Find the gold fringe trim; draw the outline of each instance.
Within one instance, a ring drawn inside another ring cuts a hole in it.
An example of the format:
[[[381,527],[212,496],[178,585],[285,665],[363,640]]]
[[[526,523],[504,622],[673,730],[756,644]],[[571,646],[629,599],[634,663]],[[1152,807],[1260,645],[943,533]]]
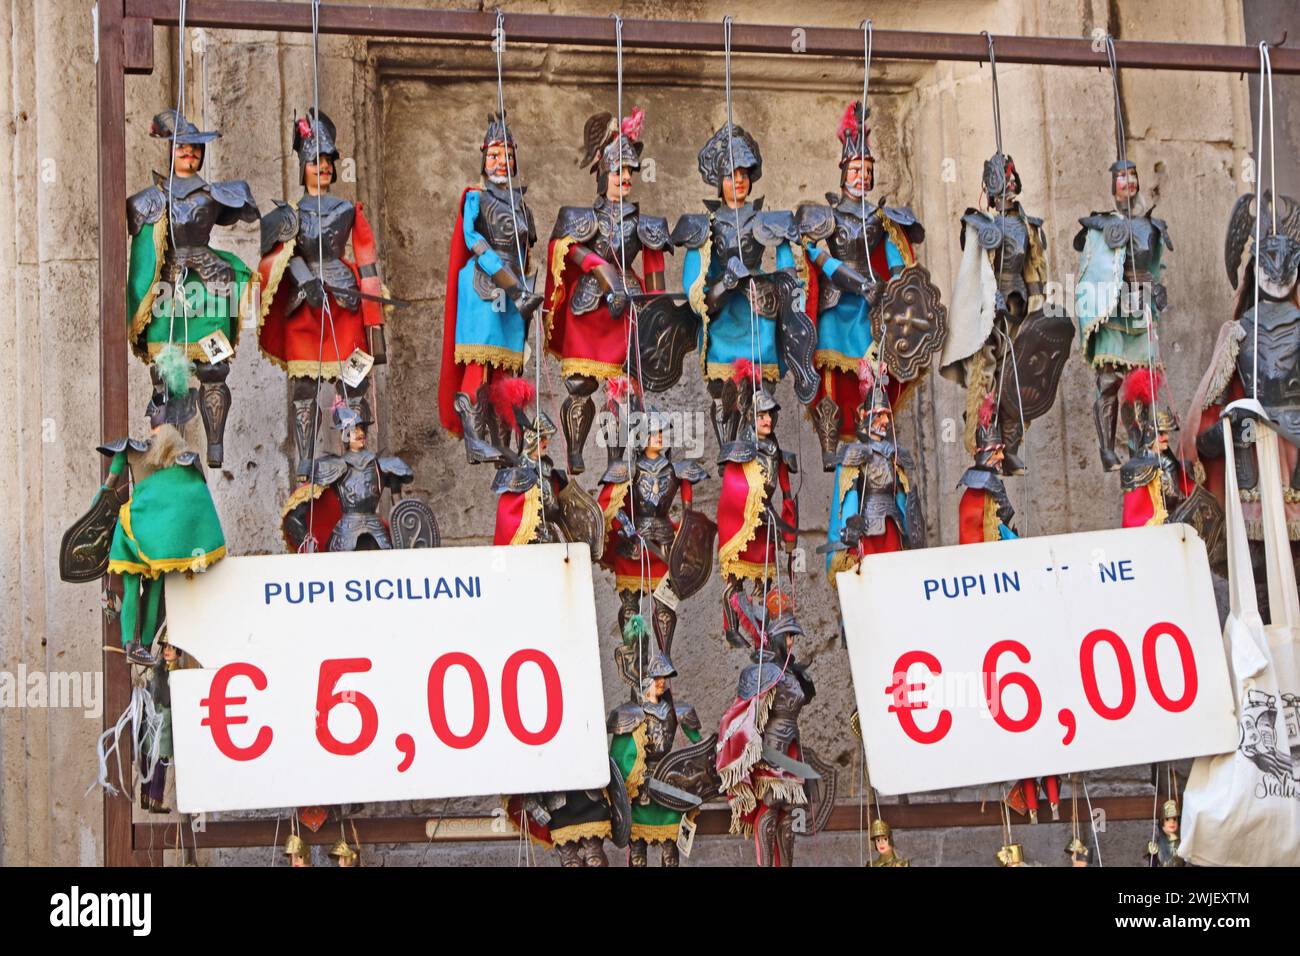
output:
[[[983,537],[985,542],[1000,541],[998,509],[997,504],[993,496],[985,492],[984,496],[983,519]]]
[[[860,359],[851,358],[838,351],[827,349],[814,351],[814,366],[819,370],[824,371],[828,369],[857,375]],[[830,392],[829,386],[826,391]]]
[[[809,260],[806,252],[800,243],[796,242],[791,245],[792,255],[798,280],[805,296],[809,288],[810,271],[809,266]]]
[[[741,560],[736,560],[723,567],[723,573],[728,576],[756,580],[772,579],[776,574],[776,563],[772,562],[766,565],[760,563]]]
[[[286,501],[281,510],[281,536],[287,552],[292,553],[296,552],[296,547],[290,540],[283,526],[283,520],[293,509],[310,500],[318,499],[329,486],[314,484],[303,485],[294,490]]]
[[[761,465],[754,459],[741,466],[748,485],[741,529],[727,541],[719,545],[719,561],[724,574],[738,576],[738,572],[732,570],[732,567],[747,563],[738,560],[738,556],[756,536],[760,516],[763,510],[766,496]]]
[[[633,730],[631,734],[635,751],[635,758],[632,766],[625,779],[625,786],[629,799],[635,799],[638,795],[642,785],[645,781],[646,767],[645,755],[647,742],[647,730],[646,721],[642,720]]]
[[[524,501],[523,514],[518,528],[512,537],[510,544],[515,545],[526,544],[531,542],[542,520],[540,485],[535,485],[524,493]]]
[[[624,575],[616,575],[615,582],[616,590],[637,592],[644,591],[653,591],[663,580],[666,574],[656,574],[644,579],[640,576]]]
[[[760,776],[757,781],[755,791],[756,800],[764,800],[768,794],[772,794],[779,800],[798,806],[807,806],[807,800],[803,780],[788,780],[779,778]]]
[[[267,283],[263,290],[263,299],[258,322],[258,331],[260,332],[273,300],[296,245],[296,237],[284,243],[280,252],[276,256],[272,263]]]
[[[1153,509],[1153,516],[1145,524],[1149,526],[1165,524],[1168,519],[1168,514],[1161,484],[1161,478],[1158,476],[1147,485],[1146,489],[1151,500]]]
[[[148,559],[151,563],[145,564],[117,559],[109,562],[108,573],[113,574],[134,573],[149,578],[157,578],[166,573],[178,571],[199,572],[223,558],[227,554],[225,545],[201,555],[159,560]]]
[[[1232,327],[1223,351],[1216,356],[1220,362],[1206,374],[1210,382],[1205,393],[1207,404],[1218,404],[1228,387],[1236,370],[1236,363],[1241,343],[1247,334],[1239,322],[1229,322]]]
[[[905,267],[915,265],[915,255],[910,248],[910,244],[900,226],[887,216],[877,211],[877,215],[888,237],[894,244],[902,257]]]
[[[153,224],[153,235],[155,259],[154,268],[149,290],[138,305],[135,313],[131,318],[129,330],[129,339],[133,350],[142,361],[151,361],[151,352],[141,347],[140,336],[148,326],[152,318],[152,306],[156,297],[156,290],[161,274],[161,268],[164,260],[168,218],[165,206],[158,221]]]
[[[583,823],[550,830],[553,843],[558,846],[591,837],[610,838],[612,834],[611,823],[607,820],[602,820]]]
[[[207,362],[207,355],[198,343],[187,343],[185,349],[187,357],[192,361]],[[156,342],[148,343],[146,352],[147,358],[140,356],[150,362],[166,347],[170,344],[177,344],[179,343]],[[231,345],[233,350],[236,343],[232,340]]]
[[[696,280],[687,291],[688,305],[701,318],[700,362],[706,378],[716,377],[707,370],[708,332],[710,317],[705,292],[706,277],[711,261],[711,232],[713,221],[713,214],[709,214],[709,233],[700,250],[700,271]]]
[[[964,441],[968,454],[975,454],[977,445],[976,434],[978,426],[979,409],[984,397],[993,387],[995,364],[990,345],[985,345],[970,357],[966,375],[967,385],[964,421]]]
[[[861,470],[860,466],[851,466],[845,465],[840,468],[839,480],[837,490],[837,500],[841,506],[848,491],[857,480],[860,474]]]
[[[623,367],[619,364],[603,362],[591,359],[572,357],[565,358],[561,356],[561,375],[566,377],[572,375],[583,375],[597,378],[602,382],[611,378],[617,377],[623,374]],[[547,348],[553,355],[557,353]]]
[[[631,839],[644,841],[648,844],[675,843],[680,829],[680,823],[672,824],[652,825],[633,823],[631,827]],[[683,816],[692,823],[699,812],[699,807],[686,812]]]
[[[841,572],[852,570],[860,564],[856,551],[848,550],[834,552],[828,567],[828,580],[834,585],[836,575]]]
[[[735,372],[734,364],[710,362],[704,362],[704,369],[705,378],[713,380],[730,380]],[[779,367],[775,364],[763,364],[763,378],[768,381],[775,382],[779,381]]]
[[[1239,490],[1239,497],[1241,501],[1248,503],[1257,503],[1261,502],[1261,493],[1257,490]],[[1283,492],[1283,499],[1284,503],[1289,504],[1300,503],[1300,490],[1289,488],[1285,488]]]
[[[731,810],[731,822],[729,830],[731,834],[748,836],[752,834],[752,825],[742,817],[753,812],[757,805],[752,789],[748,783],[741,783],[732,789],[728,789],[728,800]]]
[[[318,371],[323,379],[334,381],[339,377],[343,363],[327,361],[321,362],[309,359],[284,361],[263,352],[264,356],[286,371],[290,377],[301,377],[316,378]]]
[[[565,259],[569,250],[575,241],[572,237],[566,236],[556,241],[551,254],[550,271],[552,282],[552,292],[551,301],[546,303],[545,318],[546,323],[544,337],[546,350],[559,357],[555,347],[551,342],[555,312],[559,309],[565,295],[565,290],[561,280],[565,266]]]
[[[472,363],[499,367],[504,371],[518,373],[523,369],[523,358],[522,353],[500,346],[473,344],[457,344],[454,351],[454,360],[457,364],[466,365]]]
[[[1047,282],[1047,266],[1045,252],[1037,228],[1030,226],[1027,230],[1027,242],[1028,248],[1023,277],[1027,285],[1039,284],[1041,286]],[[1027,305],[1027,312],[1033,312],[1042,307],[1045,297],[1041,294],[1030,295]]]
[[[604,509],[605,531],[607,535],[611,532],[616,515],[622,508],[630,488],[630,482],[622,482],[614,485],[609,500]]]

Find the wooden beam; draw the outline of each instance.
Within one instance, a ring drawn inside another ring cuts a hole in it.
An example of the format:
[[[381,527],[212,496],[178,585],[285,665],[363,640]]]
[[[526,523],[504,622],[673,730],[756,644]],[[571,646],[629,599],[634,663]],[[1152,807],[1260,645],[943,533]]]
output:
[[[153,23],[150,19],[135,17],[128,17],[123,20],[124,68],[127,75],[147,75],[152,73],[154,68],[154,46]]]

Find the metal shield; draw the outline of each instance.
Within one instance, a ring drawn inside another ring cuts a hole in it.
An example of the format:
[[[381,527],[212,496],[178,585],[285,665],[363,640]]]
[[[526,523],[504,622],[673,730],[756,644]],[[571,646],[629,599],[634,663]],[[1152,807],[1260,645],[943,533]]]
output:
[[[801,404],[809,405],[815,397],[821,381],[813,362],[817,344],[816,324],[805,312],[805,293],[796,276],[786,272],[778,272],[771,277],[775,285],[779,306],[778,344],[785,363],[792,375],[794,391]]]
[[[606,790],[610,811],[611,835],[609,839],[617,848],[626,848],[629,844],[632,821],[631,816],[631,806],[624,779],[618,766],[611,756],[609,760],[610,770],[610,780]]]
[[[628,356],[629,374],[638,379],[647,391],[663,392],[681,379],[684,357],[698,346],[699,320],[686,304],[678,302],[672,295],[664,295],[654,297],[636,306],[639,357]]]
[[[439,547],[441,543],[440,533],[435,515],[427,502],[422,499],[413,497],[405,497],[393,505],[390,515],[390,531],[394,547],[399,548],[424,548]]]
[[[653,772],[653,778],[675,789],[691,795],[703,803],[712,799],[720,794],[721,782],[716,769],[716,758],[717,734],[713,734],[687,747],[674,750],[661,760]],[[670,791],[654,791],[654,798],[656,802],[671,809],[684,812],[693,809],[698,805],[674,798]]]
[[[713,567],[714,541],[717,531],[716,523],[701,511],[689,508],[684,511],[669,554],[669,571],[674,590],[680,598],[685,599],[695,594],[707,584],[711,576]]]
[[[891,375],[901,382],[911,381],[926,370],[932,357],[942,349],[948,333],[947,308],[941,303],[940,292],[924,266],[915,264],[905,268],[898,277],[888,282],[871,314],[872,335],[878,345],[880,357],[886,364]]]
[[[110,548],[121,505],[129,500],[129,487],[123,475],[120,484],[100,492],[87,512],[70,527],[63,536],[59,553],[59,569],[62,580],[71,583],[85,583],[102,577],[107,572]]]
[[[1044,415],[1053,405],[1062,373],[1070,354],[1076,331],[1073,321],[1066,315],[1050,316],[1040,311],[1031,314],[1022,321],[1014,339],[1015,365],[1004,368],[1004,386],[1002,393],[1000,414],[1016,422],[1021,414],[1027,423]],[[1017,383],[1019,387],[1019,402],[1016,396]]]
[[[593,563],[599,561],[603,554],[606,539],[603,509],[576,481],[570,480],[556,498],[560,511],[559,522],[567,541],[587,543],[590,547]]]
[[[823,832],[826,828],[835,805],[838,771],[835,765],[822,760],[811,748],[803,747],[802,752],[803,760],[820,774],[820,779],[806,781],[805,789],[808,800],[808,809],[811,815],[809,835]]]

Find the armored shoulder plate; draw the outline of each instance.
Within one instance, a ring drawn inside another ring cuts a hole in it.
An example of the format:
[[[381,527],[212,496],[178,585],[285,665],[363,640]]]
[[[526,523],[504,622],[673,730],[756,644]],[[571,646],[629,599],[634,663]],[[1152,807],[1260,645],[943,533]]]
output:
[[[1165,246],[1169,251],[1173,251],[1173,246],[1169,234],[1167,222],[1162,219],[1153,217],[1149,217],[1150,222],[1159,235]]]
[[[637,227],[637,234],[643,246],[657,251],[666,250],[671,251],[670,232],[666,218],[642,214],[638,216]]]
[[[675,710],[679,723],[683,726],[692,730],[699,731],[702,729],[702,724],[697,712],[693,705],[686,703],[679,703],[675,705]]]
[[[629,481],[628,465],[626,460],[622,458],[614,461],[611,461],[600,479],[600,484],[621,484]]]
[[[782,460],[791,473],[798,473],[798,465],[797,454],[793,452],[782,450],[781,453]]]
[[[710,230],[710,220],[708,214],[686,214],[680,217],[671,234],[670,238],[673,245],[693,249],[700,248],[708,237]]]
[[[830,206],[818,203],[802,203],[795,210],[795,219],[800,233],[807,239],[815,242],[827,239],[833,233],[835,225],[834,215]]]
[[[903,232],[911,243],[918,244],[924,241],[925,233],[923,226],[910,207],[898,206],[880,206],[879,210],[881,214],[901,227]]]
[[[737,696],[746,699],[757,697],[760,691],[766,692],[780,682],[783,676],[783,668],[780,663],[766,660],[761,664],[751,664],[742,670],[737,687]]]
[[[1139,457],[1130,458],[1122,467],[1120,477],[1122,491],[1129,492],[1142,488],[1149,484],[1160,475],[1160,465],[1158,459],[1149,454]]]
[[[1001,240],[1001,234],[992,218],[986,214],[974,208],[968,208],[962,217],[961,221],[963,225],[959,235],[960,246],[964,249],[966,230],[965,225],[973,227],[976,231],[981,248],[990,249],[997,247]]]
[[[869,445],[859,442],[840,443],[835,458],[835,464],[850,467],[861,467],[866,461],[870,451]]]
[[[990,470],[976,467],[970,467],[964,472],[959,481],[957,487],[964,487],[976,490],[989,491],[995,494],[1004,491],[1004,486],[999,476]]]
[[[212,196],[223,208],[218,214],[217,220],[219,224],[228,225],[240,220],[248,222],[259,220],[259,212],[248,182],[240,180],[209,182],[209,191]]]
[[[645,713],[639,705],[631,702],[625,702],[608,713],[607,720],[607,732],[613,734],[626,734],[630,733],[645,720]]]
[[[911,472],[914,466],[914,461],[910,451],[899,447],[896,452],[896,459],[898,466],[906,472]]]
[[[378,468],[382,475],[391,482],[406,484],[413,480],[414,474],[412,468],[400,458],[395,456],[379,456],[378,461]]]
[[[798,241],[799,231],[792,212],[786,211],[757,212],[753,219],[753,236],[762,244],[769,247],[776,246],[785,241]]]
[[[693,459],[686,459],[682,461],[672,460],[672,467],[677,478],[683,481],[697,483],[709,479],[709,473],[699,462]]]
[[[1102,230],[1105,225],[1105,213],[1093,212],[1089,216],[1079,218],[1080,229],[1076,233],[1071,244],[1076,252],[1082,252],[1086,245],[1088,231],[1093,229]]]
[[[261,234],[260,254],[265,257],[275,246],[294,239],[298,232],[298,216],[296,208],[289,203],[279,200],[273,200],[273,208],[261,218],[260,228]]]
[[[123,437],[97,447],[97,451],[107,457],[111,457],[129,448],[136,452],[144,452],[148,450],[149,442],[127,437]]]
[[[145,223],[155,223],[160,219],[166,207],[166,196],[157,186],[151,186],[129,197],[127,201],[127,210],[128,230],[131,235],[137,235]]]
[[[719,462],[731,462],[743,464],[754,459],[757,452],[755,444],[752,440],[742,440],[725,443],[720,450]]]
[[[1045,231],[1043,227],[1044,220],[1040,218],[1024,214],[1024,218],[1031,228],[1031,230],[1035,235],[1040,248],[1045,252],[1047,248],[1047,240]]]
[[[538,480],[536,469],[530,466],[501,467],[495,474],[491,487],[493,493],[500,494],[508,492],[519,493],[526,491],[536,485]]]
[[[586,242],[595,235],[597,228],[597,215],[593,207],[563,206],[559,211],[552,235],[552,240],[568,237],[580,242]]]
[[[312,480],[315,484],[330,485],[342,478],[347,473],[347,462],[341,457],[333,454],[321,456],[313,463],[312,472]]]

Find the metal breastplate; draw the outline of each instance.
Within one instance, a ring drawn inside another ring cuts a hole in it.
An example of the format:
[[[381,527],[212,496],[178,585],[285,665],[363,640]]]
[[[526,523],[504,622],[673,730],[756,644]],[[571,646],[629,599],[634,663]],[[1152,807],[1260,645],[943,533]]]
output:
[[[512,208],[511,201],[505,190],[494,186],[481,189],[479,200],[479,214],[474,226],[515,276],[520,278],[525,272],[520,261],[520,252],[526,257],[534,238],[531,233],[528,212],[521,192],[516,188]]]
[[[1152,282],[1151,270],[1156,246],[1162,240],[1147,217],[1115,218],[1105,226],[1102,236],[1109,247],[1114,248],[1124,247],[1125,253],[1124,275],[1129,281]]]
[[[884,228],[878,215],[874,214],[872,207],[868,205],[865,231],[860,211],[847,211],[841,207],[835,207],[833,211],[835,227],[827,241],[827,247],[833,257],[850,265],[862,274],[866,276],[866,261],[870,249],[874,249],[884,238]]]
[[[1252,395],[1255,390],[1255,365],[1258,361],[1258,399],[1277,424],[1284,437],[1293,442],[1300,436],[1300,310],[1288,302],[1260,302],[1262,320],[1258,324],[1258,359],[1255,346],[1256,318],[1253,308],[1242,315],[1241,324],[1246,336],[1241,341],[1237,361],[1237,367],[1246,395]]]
[[[355,207],[349,201],[322,196],[318,215],[316,197],[305,196],[299,202],[299,227],[294,253],[302,258],[313,274],[322,276],[337,304],[347,309],[356,309],[360,303],[358,283],[352,269],[342,260],[355,219]]]
[[[1160,455],[1161,480],[1162,492],[1167,501],[1167,510],[1172,511],[1175,504],[1180,503],[1185,499],[1181,477],[1181,470],[1172,455],[1167,451]]]
[[[763,743],[785,753],[789,745],[797,741],[799,737],[797,721],[799,713],[806,702],[805,694],[797,679],[792,675],[787,673],[776,686],[767,723],[763,733]]]
[[[612,202],[599,202],[593,207],[597,217],[597,231],[590,241],[589,246],[594,253],[614,265],[622,262],[630,267],[642,248],[637,231],[638,213],[630,204],[625,204],[621,225],[621,239],[617,205]]]
[[[229,281],[235,277],[232,268],[207,245],[218,217],[219,205],[204,186],[198,186],[184,196],[173,195],[168,223],[162,278],[169,283],[178,282],[182,268],[192,277],[195,272],[206,282]]]
[[[903,518],[897,499],[897,474],[892,456],[882,451],[873,451],[861,467],[859,478],[860,511],[865,521],[866,532],[872,536],[885,533],[887,519],[893,519],[901,531]]]
[[[636,479],[633,486],[635,523],[638,532],[663,550],[670,546],[675,535],[675,529],[670,520],[671,509],[676,497],[680,483],[669,461],[665,458],[654,460],[642,457],[637,466]]]
[[[768,440],[758,439],[756,443],[757,447],[755,459],[762,469],[766,501],[772,502],[777,489],[779,469],[780,452],[775,443]]]
[[[343,457],[349,467],[347,473],[333,485],[343,514],[373,514],[377,509],[382,491],[382,485],[373,454],[366,452],[357,453],[351,452]]]
[[[1028,253],[1028,231],[1026,223],[1020,216],[995,216],[994,226],[1001,234],[1000,249],[997,245],[988,250],[991,264],[997,276],[999,290],[1006,296],[1018,294],[1027,301],[1029,293],[1023,275]]]
[[[716,211],[713,218],[711,259],[714,264],[719,275],[730,258],[738,256],[749,270],[757,270],[762,266],[763,246],[753,235],[753,208],[747,205],[740,210],[740,233],[736,227],[736,211],[724,206]]]
[[[665,701],[659,705],[646,704],[646,745],[645,758],[648,770],[652,770],[671,750],[677,727],[677,718],[673,707]]]

